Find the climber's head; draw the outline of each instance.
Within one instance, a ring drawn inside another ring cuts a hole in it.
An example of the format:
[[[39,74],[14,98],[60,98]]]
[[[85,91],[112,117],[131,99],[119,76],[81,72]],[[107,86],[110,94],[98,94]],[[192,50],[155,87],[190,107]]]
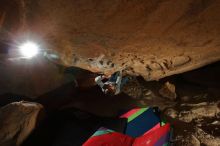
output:
[[[114,84],[108,83],[109,84],[105,84],[103,87],[104,91],[105,94],[110,96],[114,96],[116,91],[116,88]]]

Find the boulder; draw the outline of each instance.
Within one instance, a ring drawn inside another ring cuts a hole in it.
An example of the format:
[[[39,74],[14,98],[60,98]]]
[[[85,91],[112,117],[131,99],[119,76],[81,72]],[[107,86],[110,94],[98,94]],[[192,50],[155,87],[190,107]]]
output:
[[[23,102],[16,102],[9,104],[5,106],[0,109],[0,145],[3,146],[18,146],[22,144],[22,143],[36,127],[40,119],[42,118],[43,114],[43,106],[37,103],[26,102],[22,101]]]
[[[168,82],[166,82],[159,91],[160,95],[169,99],[173,101],[176,100],[177,95],[176,94],[175,89],[175,85]]]

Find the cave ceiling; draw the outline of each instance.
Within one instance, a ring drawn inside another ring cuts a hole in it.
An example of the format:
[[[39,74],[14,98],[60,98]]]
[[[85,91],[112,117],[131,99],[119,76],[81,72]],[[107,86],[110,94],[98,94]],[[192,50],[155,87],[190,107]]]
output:
[[[117,0],[21,0],[0,0],[0,29],[1,41],[11,40],[14,42],[24,39],[36,39],[41,43],[43,48],[59,54],[60,59],[55,62],[67,66],[74,66],[95,72],[102,72],[106,74],[110,74],[118,70],[125,69],[128,74],[133,75],[141,75],[147,80],[157,80],[161,78],[195,69],[220,60],[220,1],[216,0]]]

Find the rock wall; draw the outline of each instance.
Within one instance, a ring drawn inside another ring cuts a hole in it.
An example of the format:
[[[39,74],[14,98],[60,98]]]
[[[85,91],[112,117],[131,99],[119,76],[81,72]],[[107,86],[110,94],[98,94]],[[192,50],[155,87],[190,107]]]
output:
[[[128,74],[137,75],[141,75],[147,80],[156,80],[164,77],[198,68],[207,64],[220,60],[220,1],[216,0],[119,0],[82,0],[78,1],[68,0],[12,0],[18,3],[17,7],[19,20],[14,26],[19,26],[19,28],[13,36],[13,40],[36,39],[42,43],[42,47],[48,49],[58,52],[61,58],[58,63],[68,66],[75,66],[95,72],[102,72],[109,74],[121,69],[126,69]],[[10,11],[1,9],[2,23],[4,18],[15,12],[16,8]],[[3,0],[6,4],[12,7],[7,0]],[[9,25],[2,25],[2,29],[5,27]],[[15,21],[10,23],[16,23]]]

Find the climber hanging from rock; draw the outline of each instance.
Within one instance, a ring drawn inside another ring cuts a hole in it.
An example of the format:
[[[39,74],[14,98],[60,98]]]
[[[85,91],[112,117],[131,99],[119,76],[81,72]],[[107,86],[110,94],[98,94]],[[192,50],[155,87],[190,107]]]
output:
[[[122,70],[120,71],[118,71],[111,75],[111,76],[109,79],[108,77],[104,75],[100,75],[95,78],[95,80],[96,84],[100,86],[102,90],[105,94],[113,96],[118,94],[120,93],[123,86],[128,82],[129,78],[127,76],[125,77],[122,76]],[[107,79],[107,81],[106,82],[102,81],[104,80]]]

